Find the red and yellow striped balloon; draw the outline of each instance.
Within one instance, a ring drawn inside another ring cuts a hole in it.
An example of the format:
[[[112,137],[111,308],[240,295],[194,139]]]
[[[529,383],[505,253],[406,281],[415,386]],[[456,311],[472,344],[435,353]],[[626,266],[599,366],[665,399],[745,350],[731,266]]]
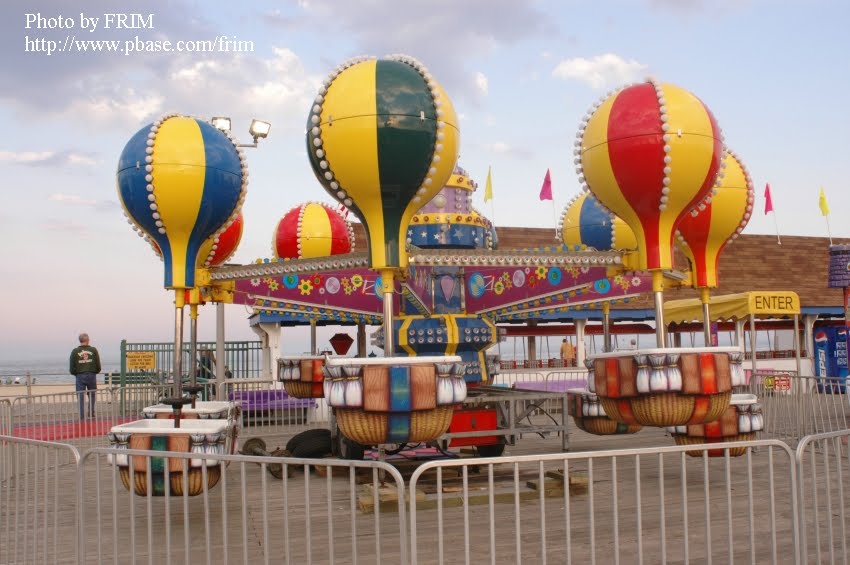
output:
[[[313,258],[350,253],[354,246],[354,237],[352,228],[339,211],[326,204],[312,202],[299,205],[285,214],[276,226],[273,243],[273,251],[275,258],[295,259],[300,258]]]
[[[692,93],[668,83],[648,82],[627,87],[612,94],[599,103],[581,126],[576,152],[581,179],[601,203],[629,225],[637,238],[641,269],[656,270],[670,269],[672,265],[672,248],[674,232],[682,217],[707,195],[714,185],[722,154],[722,143],[720,130],[710,110]]]
[[[694,288],[716,288],[718,284],[718,266],[720,254],[727,244],[737,237],[748,223],[752,211],[754,196],[752,181],[746,169],[738,157],[732,151],[725,151],[721,174],[715,193],[705,202],[701,203],[682,219],[678,231],[680,246],[689,258],[694,278]]]

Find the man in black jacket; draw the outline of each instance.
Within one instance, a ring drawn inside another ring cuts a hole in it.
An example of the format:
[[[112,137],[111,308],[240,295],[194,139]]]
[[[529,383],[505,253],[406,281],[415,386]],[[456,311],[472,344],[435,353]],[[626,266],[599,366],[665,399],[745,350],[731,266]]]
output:
[[[76,376],[76,390],[79,397],[80,419],[85,420],[84,399],[84,391],[88,390],[89,402],[89,411],[91,419],[95,417],[95,399],[97,384],[97,375],[101,370],[101,365],[97,349],[89,345],[89,337],[87,333],[80,333],[79,338],[80,345],[73,350],[70,356],[70,373]]]

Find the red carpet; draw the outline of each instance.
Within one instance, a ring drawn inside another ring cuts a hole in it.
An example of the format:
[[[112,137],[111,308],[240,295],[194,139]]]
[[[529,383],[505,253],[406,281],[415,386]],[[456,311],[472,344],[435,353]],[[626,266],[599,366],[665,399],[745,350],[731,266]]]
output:
[[[49,441],[54,441],[97,436],[105,435],[113,426],[137,420],[139,418],[119,418],[113,419],[57,422],[38,424],[34,424],[27,426],[16,426],[13,430],[13,436],[29,439]]]

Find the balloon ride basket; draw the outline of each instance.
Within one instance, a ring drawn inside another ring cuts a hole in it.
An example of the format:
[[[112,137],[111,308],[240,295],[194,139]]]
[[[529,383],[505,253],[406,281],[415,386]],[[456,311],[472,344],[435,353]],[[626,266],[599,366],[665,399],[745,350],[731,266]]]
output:
[[[764,421],[761,405],[757,403],[757,396],[750,394],[733,394],[730,405],[718,420],[707,424],[667,427],[677,445],[720,444],[724,443],[750,441],[757,439],[758,432],[763,431]],[[736,457],[744,455],[748,447],[740,447],[711,449],[707,450],[707,456],[712,457],[723,457],[727,451],[730,457]],[[689,456],[698,457],[703,456],[703,451],[695,450],[686,452]]]
[[[222,461],[218,459],[207,459],[205,455],[222,455],[227,453],[228,440],[235,437],[234,423],[227,420],[205,420],[194,418],[182,421],[180,427],[175,426],[175,420],[152,418],[115,426],[107,433],[111,448],[119,450],[127,449],[191,454],[191,457],[167,457],[114,453],[109,455],[109,462],[118,468],[118,473],[125,488],[140,496],[196,496],[217,485],[220,478]]]
[[[589,377],[588,389],[597,395],[601,406],[607,416],[623,424],[663,427],[704,424],[719,419],[730,405],[733,385],[743,384],[743,372],[740,365],[740,350],[733,348],[667,348],[615,352],[596,355],[592,360],[592,373]]]
[[[466,398],[466,384],[463,378],[465,365],[458,356],[435,356],[431,357],[340,358],[328,358],[325,364],[324,396],[333,410],[337,425],[344,436],[360,445],[375,445],[431,442],[449,430],[455,405],[462,403]]]
[[[285,390],[289,396],[302,399],[319,398],[324,397],[324,374],[325,356],[312,355],[283,357],[278,359],[278,380],[282,382]]]
[[[577,429],[596,435],[607,435],[630,434],[636,433],[642,429],[642,425],[621,423],[609,417],[602,406],[597,395],[585,389],[571,389],[567,390],[568,398],[568,414],[572,417]]]
[[[197,401],[194,407],[186,406],[181,409],[181,423],[186,420],[223,420],[227,422],[229,431],[226,438],[225,453],[235,454],[240,426],[242,409],[239,403],[227,401]],[[145,419],[160,419],[173,420],[175,416],[171,406],[164,404],[156,404],[144,408],[142,414]]]

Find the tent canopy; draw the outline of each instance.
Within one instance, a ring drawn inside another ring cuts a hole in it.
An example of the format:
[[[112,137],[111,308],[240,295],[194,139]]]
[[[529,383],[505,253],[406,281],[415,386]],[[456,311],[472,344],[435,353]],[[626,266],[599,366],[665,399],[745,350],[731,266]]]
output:
[[[800,301],[798,295],[791,291],[751,291],[749,292],[715,296],[711,296],[709,304],[711,321],[740,319],[745,318],[752,314],[759,318],[784,318],[800,314]],[[668,323],[680,323],[703,320],[702,303],[700,299],[687,299],[666,302],[663,307],[664,320]]]

